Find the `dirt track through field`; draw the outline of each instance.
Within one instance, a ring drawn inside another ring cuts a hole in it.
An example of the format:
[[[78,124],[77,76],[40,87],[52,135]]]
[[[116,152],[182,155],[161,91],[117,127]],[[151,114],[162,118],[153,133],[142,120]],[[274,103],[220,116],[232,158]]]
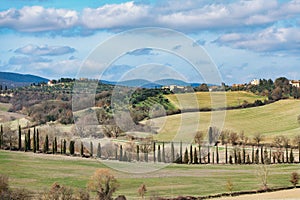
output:
[[[294,189],[292,190],[286,190],[282,191],[272,192],[257,194],[247,195],[243,195],[235,197],[225,197],[215,199],[217,200],[300,200],[300,189]]]

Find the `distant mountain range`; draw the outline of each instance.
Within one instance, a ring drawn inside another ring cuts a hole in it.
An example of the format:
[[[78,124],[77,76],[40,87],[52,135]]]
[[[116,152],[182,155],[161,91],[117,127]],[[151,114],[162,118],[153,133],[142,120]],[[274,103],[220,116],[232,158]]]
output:
[[[37,76],[28,74],[22,74],[7,72],[0,72],[0,85],[4,86],[2,87],[8,86],[6,87],[11,88],[25,86],[29,85],[33,83],[38,83],[47,82],[50,80],[48,79]]]
[[[177,86],[189,86],[196,87],[200,85],[200,83],[188,83],[181,80],[173,79],[164,79],[152,82],[142,79],[132,79],[134,80],[129,80],[117,82],[101,80],[100,82],[106,84],[116,85],[132,87],[152,88],[160,88],[164,86],[176,85]]]

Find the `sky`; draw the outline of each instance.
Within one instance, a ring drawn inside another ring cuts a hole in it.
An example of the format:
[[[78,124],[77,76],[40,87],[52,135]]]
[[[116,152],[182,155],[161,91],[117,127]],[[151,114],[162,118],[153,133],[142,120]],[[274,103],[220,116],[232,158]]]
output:
[[[97,78],[94,72],[97,65],[88,66],[90,56],[103,43],[124,32],[145,27],[154,27],[173,30],[186,36],[202,47],[218,70],[221,78],[226,84],[241,83],[246,83],[256,78],[274,79],[281,76],[291,79],[300,79],[300,0],[189,0],[143,0],[135,1],[113,0],[64,0],[8,0],[0,2],[0,71],[12,72],[37,75],[52,79],[57,79],[63,77],[81,77],[80,71],[85,70],[87,76]],[[145,46],[145,48],[127,52],[111,62],[110,67],[102,78],[116,81],[132,72],[135,78],[151,71],[160,72],[160,77],[171,68],[176,71],[174,79],[181,75],[189,78],[185,79],[192,82],[202,82],[203,78],[195,76],[190,63],[182,57],[170,52]],[[124,43],[115,44],[114,49],[120,48]],[[138,69],[140,65],[144,70]],[[135,73],[133,69],[137,69]]]

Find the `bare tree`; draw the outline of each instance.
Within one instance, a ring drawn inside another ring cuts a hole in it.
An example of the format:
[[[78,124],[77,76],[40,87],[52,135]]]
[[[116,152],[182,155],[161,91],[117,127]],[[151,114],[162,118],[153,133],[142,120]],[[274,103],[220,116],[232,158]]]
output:
[[[259,143],[263,141],[263,135],[260,133],[256,133],[253,138],[254,142],[258,145],[261,144]]]
[[[260,181],[262,185],[262,188],[263,190],[267,190],[268,188],[268,182],[270,171],[267,165],[265,164],[261,165],[259,165],[257,171],[257,176]]]

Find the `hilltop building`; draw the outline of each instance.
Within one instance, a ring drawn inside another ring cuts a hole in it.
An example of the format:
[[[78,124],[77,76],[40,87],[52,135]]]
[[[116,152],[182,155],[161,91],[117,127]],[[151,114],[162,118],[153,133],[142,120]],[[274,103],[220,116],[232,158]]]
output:
[[[291,85],[294,87],[295,87],[299,88],[300,86],[300,81],[298,80],[290,80],[289,83]]]
[[[259,85],[260,84],[260,80],[258,79],[254,79],[249,83],[252,85]]]

